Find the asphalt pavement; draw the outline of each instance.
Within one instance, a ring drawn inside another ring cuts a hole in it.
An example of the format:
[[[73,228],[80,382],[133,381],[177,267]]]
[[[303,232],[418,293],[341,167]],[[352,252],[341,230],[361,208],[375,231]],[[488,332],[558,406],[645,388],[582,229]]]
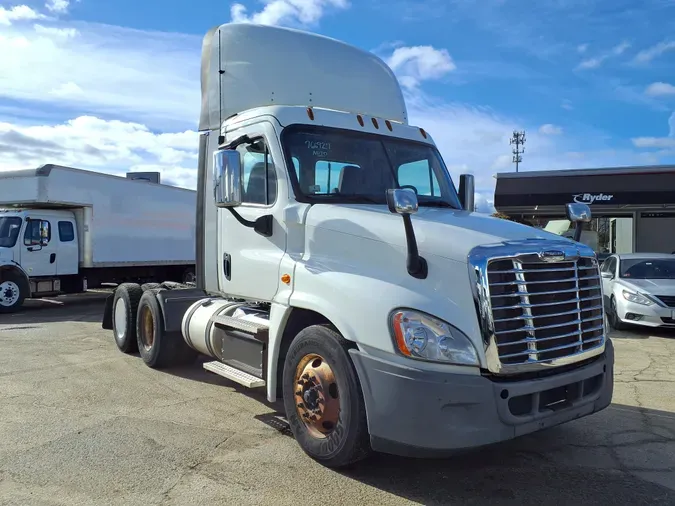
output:
[[[323,468],[304,455],[290,435],[278,407],[267,404],[261,391],[254,393],[202,369],[200,365],[166,372],[150,370],[138,357],[119,353],[110,332],[100,329],[104,293],[94,293],[83,296],[31,302],[22,313],[0,316],[0,505],[42,506],[51,505],[281,505],[320,503],[340,505],[440,504],[447,505],[675,505],[675,334],[640,331],[613,335],[617,359],[613,406],[602,412],[550,430],[446,460],[418,460],[379,455],[348,471],[338,472]]]

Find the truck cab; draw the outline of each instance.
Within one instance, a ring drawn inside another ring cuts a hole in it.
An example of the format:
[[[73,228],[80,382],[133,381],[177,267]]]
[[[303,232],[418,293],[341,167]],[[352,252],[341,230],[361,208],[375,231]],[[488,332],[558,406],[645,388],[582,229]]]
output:
[[[409,124],[401,90],[393,73],[376,56],[331,39],[294,30],[245,24],[219,26],[206,35],[203,48],[201,129],[197,205],[197,288],[120,286],[107,301],[102,326],[112,330],[119,349],[127,353],[138,351],[147,366],[161,368],[192,361],[199,353],[212,358],[203,368],[250,388],[265,388],[269,402],[281,400],[292,432],[305,453],[328,467],[341,467],[365,458],[373,450],[405,455],[438,455],[498,442],[594,413],[610,404],[613,387],[613,346],[605,334],[600,276],[594,251],[578,242],[527,226],[474,213],[472,176],[464,175],[456,186],[429,132]],[[590,220],[589,206],[569,208],[572,221]]]
[[[35,296],[46,296],[59,293],[61,289],[59,278],[65,276],[76,274],[78,270],[78,239],[74,214],[67,210],[35,209],[19,209],[17,210],[3,210],[0,214],[0,269],[14,267],[11,279],[3,278],[0,284],[0,309],[14,307],[19,300],[21,284],[29,284],[29,293]]]

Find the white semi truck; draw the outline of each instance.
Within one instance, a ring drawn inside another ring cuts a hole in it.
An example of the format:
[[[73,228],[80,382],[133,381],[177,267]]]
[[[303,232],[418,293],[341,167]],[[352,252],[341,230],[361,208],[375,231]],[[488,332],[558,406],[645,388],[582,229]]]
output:
[[[131,173],[126,178],[49,164],[33,169],[0,171],[0,313],[10,313],[20,309],[25,299],[82,292],[105,283],[162,281],[193,282],[195,274],[195,227],[196,191],[134,178],[138,175],[150,177],[159,175],[144,173]]]
[[[610,405],[613,389],[613,347],[605,332],[599,268],[593,250],[582,244],[530,227],[473,213],[473,178],[463,175],[457,190],[433,140],[423,128],[410,125],[401,89],[391,70],[375,55],[329,38],[295,30],[248,24],[226,24],[213,29],[204,38],[197,202],[197,288],[121,286],[107,300],[102,328],[112,329],[117,345],[125,352],[138,351],[148,367],[160,368],[194,361],[199,354],[212,358],[202,367],[249,388],[264,388],[269,402],[282,401],[290,427],[302,450],[325,466],[341,468],[376,451],[407,455],[438,455],[501,441],[590,415]],[[574,221],[591,219],[587,205],[568,207]]]

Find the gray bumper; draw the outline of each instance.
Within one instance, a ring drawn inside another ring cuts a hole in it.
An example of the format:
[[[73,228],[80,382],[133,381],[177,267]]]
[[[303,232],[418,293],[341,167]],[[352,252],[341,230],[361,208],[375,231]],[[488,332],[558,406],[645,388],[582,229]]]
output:
[[[408,456],[437,456],[463,449],[495,443],[547,428],[600,411],[611,403],[613,387],[614,348],[609,339],[604,353],[591,363],[580,368],[543,378],[514,381],[494,381],[482,376],[443,373],[424,369],[424,364],[411,363],[405,366],[368,355],[356,350],[350,350],[363,390],[372,448],[377,451]],[[568,400],[553,405],[552,403],[564,398]]]

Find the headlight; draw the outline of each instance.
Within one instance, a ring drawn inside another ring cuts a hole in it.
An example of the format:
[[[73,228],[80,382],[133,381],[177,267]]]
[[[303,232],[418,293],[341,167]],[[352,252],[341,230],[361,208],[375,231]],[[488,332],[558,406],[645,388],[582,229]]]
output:
[[[398,350],[405,356],[432,361],[461,365],[480,365],[476,350],[469,338],[457,329],[445,322],[426,314],[410,310],[398,310],[392,314],[390,319],[391,327]]]
[[[622,292],[623,298],[631,302],[647,306],[654,304],[652,300],[645,296],[639,293],[632,292],[624,289]]]

